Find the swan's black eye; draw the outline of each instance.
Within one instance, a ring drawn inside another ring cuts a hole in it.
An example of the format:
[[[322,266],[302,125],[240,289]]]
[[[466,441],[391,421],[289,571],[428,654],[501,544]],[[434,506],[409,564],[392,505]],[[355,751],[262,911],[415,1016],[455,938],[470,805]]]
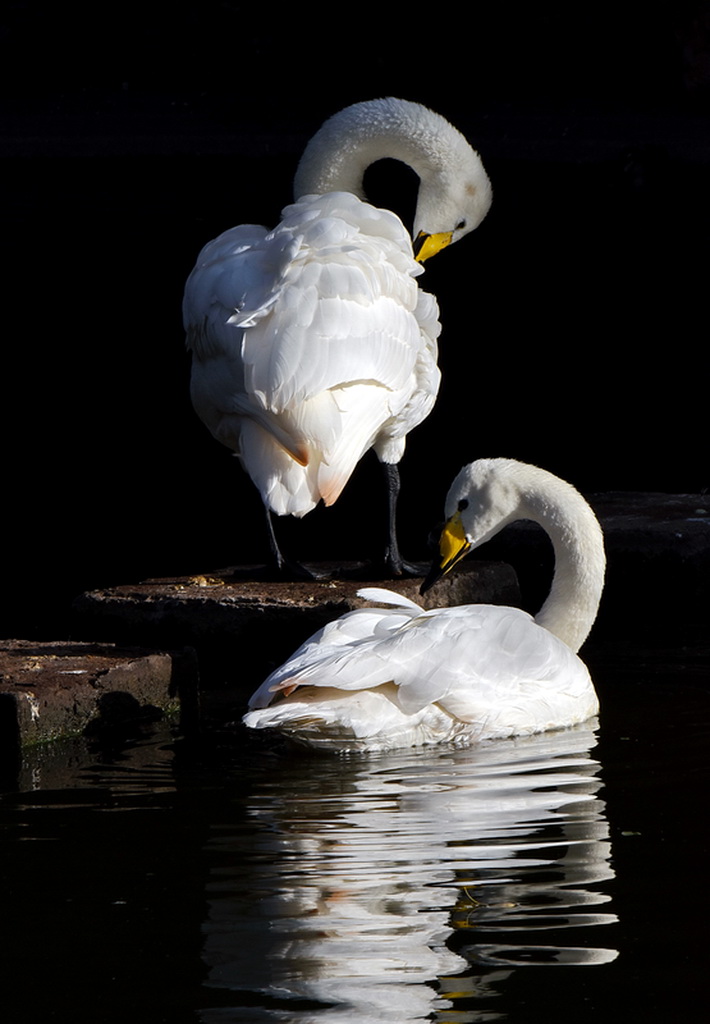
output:
[[[462,511],[468,508],[469,504],[469,500],[464,498],[460,499],[457,506],[459,511]]]
[[[461,219],[456,226],[455,230],[463,230],[466,226],[466,219]]]

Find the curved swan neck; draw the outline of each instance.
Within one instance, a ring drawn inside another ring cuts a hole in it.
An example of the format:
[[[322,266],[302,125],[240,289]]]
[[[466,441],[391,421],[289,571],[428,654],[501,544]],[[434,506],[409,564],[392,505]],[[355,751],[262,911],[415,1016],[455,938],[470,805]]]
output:
[[[366,169],[377,160],[388,157],[407,163],[424,182],[443,174],[455,176],[457,168],[451,165],[459,146],[463,157],[471,149],[462,135],[442,117],[416,103],[390,98],[355,104],[329,118],[307,145],[298,167],[294,182],[294,196],[296,200],[307,194],[322,194],[333,191],[349,191],[364,199],[363,180]]]
[[[553,582],[548,597],[535,618],[537,623],[556,635],[575,651],[579,649],[589,633],[596,617],[604,582],[605,560],[603,537],[600,525],[588,504],[572,486],[543,471],[537,471],[540,475],[535,482],[535,488],[524,495],[522,517],[532,519],[543,527],[551,539],[555,557],[555,568]]]

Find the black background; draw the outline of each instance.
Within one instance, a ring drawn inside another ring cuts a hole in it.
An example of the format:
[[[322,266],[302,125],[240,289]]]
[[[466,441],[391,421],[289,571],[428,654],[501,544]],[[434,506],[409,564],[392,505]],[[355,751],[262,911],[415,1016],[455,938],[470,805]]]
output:
[[[443,386],[434,414],[411,436],[403,463],[402,540],[406,555],[421,555],[451,479],[462,464],[482,455],[505,455],[544,465],[588,492],[623,490],[698,492],[708,486],[706,407],[710,14],[707,3],[513,5],[450,7],[273,7],[221,2],[70,6],[30,1],[5,4],[2,15],[4,313],[2,381],[4,613],[0,630],[7,635],[60,633],[71,597],[82,589],[260,560],[265,553],[259,498],[231,455],[211,438],[190,407],[180,305],[184,281],[203,242],[237,222],[275,223],[291,195],[291,179],[304,144],[324,118],[348,103],[389,93],[424,102],[449,118],[480,151],[494,185],[494,208],[478,231],[428,264],[423,283],[441,302]],[[373,456],[365,458],[336,507],[285,525],[290,548],[305,559],[366,557],[381,537],[380,473]],[[390,163],[370,175],[370,197],[411,219],[416,185],[404,170]]]

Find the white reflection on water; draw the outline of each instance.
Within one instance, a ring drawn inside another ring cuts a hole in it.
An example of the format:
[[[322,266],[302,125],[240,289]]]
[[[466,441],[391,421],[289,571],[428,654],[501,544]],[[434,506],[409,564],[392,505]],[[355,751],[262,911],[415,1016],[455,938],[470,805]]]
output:
[[[230,1009],[203,1010],[200,1020],[286,1020],[305,1024],[334,1021],[346,1024],[418,1020],[477,1021],[501,1019],[494,1002],[512,971],[526,964],[601,964],[615,959],[616,950],[574,941],[575,930],[613,923],[616,915],[597,911],[610,897],[596,887],[613,875],[597,762],[589,754],[595,744],[594,722],[571,730],[491,744],[470,750],[416,751],[370,758],[274,760],[246,800],[246,823],[220,828],[209,846],[213,870],[203,956],[209,968],[208,986],[233,991]]]

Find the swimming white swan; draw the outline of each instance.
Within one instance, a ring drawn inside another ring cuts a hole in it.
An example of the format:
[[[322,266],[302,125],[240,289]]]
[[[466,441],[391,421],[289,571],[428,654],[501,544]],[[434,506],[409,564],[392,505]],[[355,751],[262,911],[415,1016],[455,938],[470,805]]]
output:
[[[275,541],[269,511],[302,517],[322,499],[327,506],[338,497],[362,455],[372,447],[384,465],[390,490],[390,534],[387,561],[391,572],[402,573],[393,518],[399,484],[397,465],[405,449],[406,434],[432,411],[441,377],[437,366],[437,338],[440,331],[436,299],[418,288],[416,278],[423,271],[416,261],[412,241],[398,216],[365,202],[362,186],[365,168],[384,156],[407,162],[421,177],[414,223],[416,258],[420,261],[474,229],[486,215],[491,201],[491,186],[477,153],[444,118],[415,103],[390,98],[356,104],[329,118],[306,147],[295,177],[295,203],[285,209],[275,230],[247,224],[226,231],[203,248],[186,285],[183,308],[188,348],[193,352],[191,396],[197,412],[214,436],[236,453],[258,489],[266,508],[273,554],[279,568],[285,563]]]
[[[583,722],[598,711],[598,700],[587,668],[576,654],[594,622],[603,586],[605,559],[602,531],[590,507],[571,485],[538,468],[507,459],[482,459],[464,468],[451,486],[446,501],[447,522],[441,537],[441,558],[430,579],[448,571],[466,552],[486,542],[507,524],[521,518],[538,522],[551,538],[555,554],[555,573],[549,596],[535,619],[520,609],[487,605],[463,605],[426,611],[400,595],[373,587],[359,591],[360,596],[392,607],[359,609],[344,615],[314,635],[253,694],[244,722],[254,729],[277,729],[303,745],[337,751],[375,751],[447,741],[461,744],[535,733]]]

